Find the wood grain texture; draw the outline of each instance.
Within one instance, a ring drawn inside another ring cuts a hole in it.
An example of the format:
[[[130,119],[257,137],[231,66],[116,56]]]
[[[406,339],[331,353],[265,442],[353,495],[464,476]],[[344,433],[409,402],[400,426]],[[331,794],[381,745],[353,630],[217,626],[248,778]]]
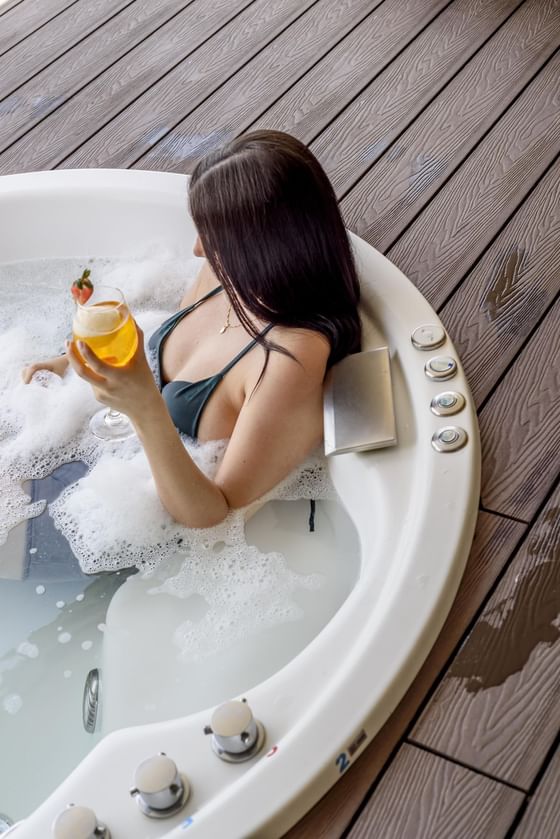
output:
[[[479,416],[482,445],[482,500],[485,508],[530,521],[553,484],[560,468],[560,331],[558,327],[560,315],[560,301],[557,301],[540,326],[538,331],[508,371],[485,405]]]
[[[66,145],[72,142],[72,115],[74,106],[85,126],[89,126],[88,110],[92,109],[98,95],[102,103],[119,89],[119,73],[128,78],[126,68],[128,64],[135,65],[134,79],[146,65],[139,61],[144,52],[157,53],[149,36],[155,33],[154,38],[170,35],[169,50],[160,56],[163,63],[170,61],[191,27],[197,35],[205,32],[203,4],[199,0],[194,8],[187,8],[175,17],[179,6],[177,0],[160,0],[156,5],[150,0],[138,0],[69,51],[0,103],[0,149],[5,149],[37,124],[42,123],[28,139],[13,145],[0,168],[0,172],[6,173],[22,170],[27,166],[31,168],[47,168],[51,165],[49,155],[41,152],[41,137],[50,132],[56,137],[56,126],[62,124],[58,154],[64,156]],[[40,146],[35,167],[31,152],[35,138]],[[48,121],[41,122],[66,102],[66,107]],[[140,85],[149,83],[149,70],[137,81]],[[66,101],[83,88],[82,94],[71,102]],[[102,120],[103,112],[94,111],[98,120]],[[172,37],[173,30],[179,34],[179,42]],[[99,76],[91,88],[85,86]],[[192,40],[191,49],[196,48],[196,40]],[[84,100],[86,106],[80,111],[80,105]],[[116,62],[116,71],[110,67]],[[220,15],[214,25],[219,25]]]
[[[176,97],[184,100],[186,91],[201,83],[199,63],[201,51],[207,56],[215,49],[225,49],[230,33],[239,49],[239,19],[233,21],[233,29],[224,33],[223,26],[249,4],[249,0],[214,0],[210,10],[203,0],[196,0],[182,12],[170,20],[77,93],[53,114],[29,132],[0,157],[0,172],[15,171],[24,165],[27,170],[53,168],[97,131],[99,137],[103,126],[147,90],[159,102],[160,87],[155,90],[155,83],[165,76]],[[176,74],[172,76],[173,69],[183,61],[191,77],[190,84],[176,84]],[[138,128],[130,125],[127,114],[120,119],[127,124],[127,145]],[[139,119],[149,123],[150,111],[144,111],[145,101],[138,108]],[[220,61],[214,54],[214,66],[221,66],[225,60],[222,52]],[[218,40],[208,45],[208,41],[217,30]],[[95,165],[94,160],[71,165]],[[153,128],[156,135],[162,128]]]
[[[191,172],[198,159],[217,145],[241,133],[269,106],[314,64],[318,55],[330,49],[339,41],[363,18],[372,11],[372,0],[320,0],[270,44],[267,49],[260,53],[227,81],[224,85],[176,126],[170,133],[133,164],[138,168],[186,172]]]
[[[317,0],[254,0],[250,7],[195,52],[189,59],[182,62],[148,90],[69,157],[63,164],[64,168],[87,166],[122,167],[130,164],[151,147],[175,125],[187,111],[193,109],[310,7]]]
[[[0,77],[0,100],[7,96],[31,77],[74,46],[89,34],[135,0],[88,0],[80,4],[79,15],[71,6],[12,49],[3,67]]]
[[[424,90],[425,81],[414,60],[416,41],[398,61],[403,64],[401,74],[392,77],[393,67],[388,68],[385,85],[381,76],[372,86],[368,96],[360,95],[358,102],[364,101],[365,117],[359,118],[358,106],[351,106],[318,140],[314,148],[334,179],[340,194],[356,179],[353,169],[343,162],[345,156],[354,163],[358,175],[365,165],[356,161],[366,141],[368,127],[375,126],[379,147],[373,150],[371,163],[381,157],[342,202],[341,206],[347,225],[382,251],[386,251],[488,130],[499,115],[506,110],[533,75],[552,54],[560,31],[560,1],[552,0],[529,0],[521,6],[386,152],[387,147],[418,111],[414,101],[408,105],[419,84],[422,104],[430,90]],[[463,22],[467,5],[455,3],[423,33],[425,39],[446,18],[447,37],[461,58],[469,43],[462,44],[467,31],[479,41],[492,30],[494,16],[498,17],[495,4],[482,3],[484,9]],[[449,59],[446,50],[439,64],[432,68],[428,59],[421,55],[420,67],[429,66],[428,79],[436,73],[435,89],[447,79],[446,63]],[[340,122],[342,133],[341,152],[335,140]],[[500,15],[505,16],[505,8],[498,8]]]
[[[458,170],[387,254],[418,287],[434,307],[438,308],[450,294],[560,150],[560,87],[557,83],[560,71],[560,55],[558,51]]]
[[[25,2],[12,6],[3,12],[0,27],[0,56],[65,9],[75,4],[77,0],[42,0],[38,2],[34,0],[25,0]]]
[[[560,215],[558,208],[560,189],[560,162],[556,162],[546,174],[444,308],[440,315],[458,351],[476,401],[479,405],[490,393],[496,382],[512,361],[530,332],[537,324],[560,290]]]
[[[478,837],[489,839],[504,837],[524,799],[521,793],[442,758],[406,744],[401,748],[372,798],[368,803],[348,835],[348,839],[370,839],[374,836],[386,839],[472,839]]]
[[[409,726],[419,707],[473,618],[525,531],[525,525],[486,513],[481,513],[478,520],[472,549],[457,596],[439,637],[413,683],[391,717],[369,746],[323,799],[286,835],[286,839],[330,839],[341,836],[395,747]]]
[[[312,144],[312,148],[330,177],[339,196],[344,195],[387,149],[399,133],[420,114],[437,93],[500,25],[511,12],[518,0],[503,0],[490,4],[482,0],[459,0],[446,8],[327,128]],[[392,161],[399,161],[399,168],[405,166],[413,152],[413,142],[405,138],[388,154]],[[365,178],[369,205],[373,190],[377,198],[382,192],[378,186],[378,179]],[[458,109],[464,99],[445,90],[440,97]],[[475,77],[480,58],[476,56],[468,66]],[[486,60],[485,72],[492,68],[494,60]],[[507,57],[511,52],[511,41],[503,51]],[[415,154],[413,158],[416,171],[420,162]],[[403,179],[399,178],[395,187],[402,187]],[[435,134],[436,139],[443,139],[439,129]]]
[[[560,629],[557,624],[560,613],[560,489],[555,492],[516,556],[416,726],[411,737],[414,741],[524,789],[529,788],[560,728]]]
[[[26,1],[24,0],[3,0],[3,2],[0,1],[0,17],[15,6]]]
[[[536,793],[531,799],[521,822],[514,834],[515,839],[538,839],[538,837],[546,837],[546,839],[560,839],[560,747],[556,752],[547,769],[545,774],[538,787]]]
[[[368,84],[447,4],[447,0],[403,0],[396,2],[387,0],[381,6],[334,49],[321,60],[271,108],[258,118],[252,127],[277,128],[292,133],[307,144],[354,98],[361,88]]]

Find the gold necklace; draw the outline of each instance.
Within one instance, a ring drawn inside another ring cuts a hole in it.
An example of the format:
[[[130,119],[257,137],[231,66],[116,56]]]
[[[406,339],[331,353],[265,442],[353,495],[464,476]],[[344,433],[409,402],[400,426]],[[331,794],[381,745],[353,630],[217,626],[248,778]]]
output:
[[[235,324],[230,324],[230,317],[232,309],[232,304],[230,303],[227,310],[226,319],[224,325],[219,329],[219,334],[223,334],[229,328],[236,328],[241,326],[241,323]]]

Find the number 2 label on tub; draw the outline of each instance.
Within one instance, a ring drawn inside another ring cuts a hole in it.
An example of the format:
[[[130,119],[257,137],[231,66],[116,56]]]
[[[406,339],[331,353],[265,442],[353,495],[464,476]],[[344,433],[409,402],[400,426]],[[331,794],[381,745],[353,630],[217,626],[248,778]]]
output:
[[[347,748],[347,751],[340,753],[335,760],[335,764],[338,768],[340,774],[343,774],[350,765],[350,760],[367,738],[367,733],[363,728],[357,736]]]

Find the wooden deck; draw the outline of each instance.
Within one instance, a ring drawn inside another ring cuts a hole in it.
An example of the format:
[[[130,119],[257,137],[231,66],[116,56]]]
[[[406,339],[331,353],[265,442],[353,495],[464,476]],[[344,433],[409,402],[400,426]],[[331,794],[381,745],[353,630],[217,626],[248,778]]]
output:
[[[0,8],[0,173],[76,167],[134,167],[189,172],[200,155],[228,138],[256,126],[285,129],[309,143],[333,180],[348,227],[388,255],[415,283],[441,315],[461,355],[478,406],[483,447],[483,480],[480,519],[468,568],[445,628],[411,688],[380,734],[331,791],[291,832],[288,838],[473,839],[554,839],[560,835],[560,491],[558,484],[560,452],[560,0],[146,0],[6,0]]]

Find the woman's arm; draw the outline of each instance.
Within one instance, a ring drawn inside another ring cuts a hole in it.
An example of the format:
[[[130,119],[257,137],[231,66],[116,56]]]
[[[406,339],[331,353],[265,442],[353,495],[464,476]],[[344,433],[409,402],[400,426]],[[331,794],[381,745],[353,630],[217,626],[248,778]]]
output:
[[[159,497],[166,509],[175,520],[189,527],[209,527],[223,520],[229,512],[229,504],[221,489],[198,468],[186,450],[170,417],[163,399],[151,401],[140,414],[131,418],[148,459]]]
[[[222,521],[230,509],[244,507],[259,498],[285,477],[318,445],[322,438],[322,385],[327,353],[322,345],[314,355],[308,352],[307,366],[277,353],[272,354],[264,377],[256,391],[248,396],[237,420],[223,460],[214,481],[210,480],[196,466],[184,448],[162,400],[153,404],[133,421],[148,458],[161,501],[176,520],[190,527],[207,527]]]
[[[92,385],[96,399],[114,409],[126,413],[133,423],[147,455],[159,495],[168,512],[179,522],[191,527],[206,527],[217,523],[226,517],[229,507],[221,491],[196,465],[184,447],[168,413],[167,408],[155,382],[144,353],[142,331],[137,327],[139,335],[138,349],[132,360],[125,367],[117,368],[103,362],[94,355],[84,343],[79,342],[79,351],[88,364],[82,362],[73,344],[67,346],[69,362],[77,374]]]
[[[213,481],[199,469],[183,446],[152,376],[142,351],[124,368],[113,368],[100,361],[84,347],[80,349],[89,364],[85,367],[71,347],[69,357],[76,372],[91,383],[99,400],[127,414],[133,423],[146,453],[161,501],[174,519],[189,527],[209,527],[223,520],[230,509],[245,506],[258,498],[285,477],[320,441],[322,434],[322,383],[328,350],[323,338],[304,342],[308,351],[296,353],[300,363],[273,351],[264,378],[255,391],[250,388],[216,477]]]

